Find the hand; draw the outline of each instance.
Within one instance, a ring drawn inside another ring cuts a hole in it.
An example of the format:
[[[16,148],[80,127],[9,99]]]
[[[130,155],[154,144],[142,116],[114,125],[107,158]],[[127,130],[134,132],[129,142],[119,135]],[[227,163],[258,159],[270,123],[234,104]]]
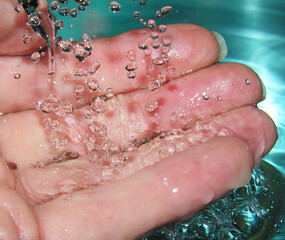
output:
[[[152,54],[138,48],[138,42],[147,40],[150,47],[150,30],[135,30],[112,38],[92,40],[93,52],[81,63],[74,57],[74,51],[67,53],[58,48],[55,57],[55,73],[52,77],[47,75],[47,54],[37,63],[31,62],[30,56],[0,57],[1,68],[0,111],[4,113],[0,120],[0,214],[0,237],[5,239],[133,239],[172,220],[191,216],[229,191],[249,182],[251,171],[274,145],[277,136],[274,124],[269,117],[255,106],[263,97],[263,87],[257,75],[246,66],[234,63],[215,64],[219,56],[219,46],[213,34],[204,28],[190,24],[168,25],[165,33],[159,33],[159,49],[152,48]],[[44,42],[35,40],[37,36],[32,33],[32,41],[30,50],[25,44],[17,45],[17,53],[13,52],[13,46],[0,51],[2,55],[10,55],[31,53],[44,47]],[[170,60],[161,65],[153,64],[161,54],[163,48]],[[161,40],[171,40],[170,46],[163,47]],[[128,72],[135,72],[135,78],[127,76]],[[127,65],[136,69],[132,71],[125,70]],[[20,23],[14,31],[24,28]],[[3,35],[0,41],[9,41]],[[33,109],[36,104],[42,111]],[[9,17],[19,16],[15,13]],[[135,67],[127,64],[135,63]]]

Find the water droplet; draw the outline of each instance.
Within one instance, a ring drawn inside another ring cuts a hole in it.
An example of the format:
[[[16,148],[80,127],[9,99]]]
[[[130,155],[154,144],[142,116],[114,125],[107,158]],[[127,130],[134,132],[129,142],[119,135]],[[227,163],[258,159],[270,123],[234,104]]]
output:
[[[77,10],[84,11],[86,10],[86,6],[83,5],[79,3],[77,7],[79,9]]]
[[[154,49],[158,49],[160,46],[161,45],[159,41],[158,40],[154,40],[151,44]]]
[[[15,11],[18,13],[20,13],[22,10],[21,5],[18,3],[16,3],[14,7]]]
[[[155,40],[156,39],[158,39],[159,35],[157,32],[153,31],[150,33],[150,37]]]
[[[248,79],[246,79],[245,82],[246,85],[250,85],[250,80]]]
[[[167,66],[167,72],[171,74],[177,74],[178,72],[177,68],[173,66],[169,66],[168,68]]]
[[[23,36],[23,40],[24,44],[29,45],[31,43],[32,37],[29,33],[25,33]]]
[[[101,97],[96,97],[93,102],[91,106],[91,109],[97,113],[102,113],[104,109],[104,102]]]
[[[53,1],[52,3],[51,1],[50,7],[52,11],[57,11],[59,7],[59,3],[57,1]]]
[[[139,0],[139,2],[138,2],[140,6],[145,6],[146,5],[148,1],[146,0]]]
[[[220,101],[221,101],[221,97],[219,96],[217,96],[217,100]]]
[[[152,49],[148,47],[147,49],[143,50],[143,52],[146,56],[150,56],[152,53]]]
[[[131,71],[127,73],[127,77],[130,79],[134,79],[136,76],[136,75],[135,71]]]
[[[85,91],[85,87],[82,85],[76,85],[75,88],[75,93],[79,95],[83,94]]]
[[[81,62],[85,61],[86,59],[91,53],[87,51],[86,50],[82,44],[77,44],[74,49],[74,54],[77,60],[79,60]]]
[[[167,142],[165,145],[165,147],[169,154],[174,154],[176,151],[176,145],[172,142]]]
[[[17,72],[15,72],[14,75],[14,79],[20,79],[21,78],[21,74]]]
[[[159,73],[157,77],[158,82],[159,80],[160,85],[166,82],[166,75],[163,73]]]
[[[136,64],[133,62],[129,63],[126,65],[126,70],[129,71],[133,71],[137,69]]]
[[[91,119],[93,116],[93,112],[90,110],[86,110],[84,113],[84,117],[87,119]]]
[[[205,92],[203,92],[203,99],[205,100],[209,100],[209,98]]]
[[[70,52],[72,50],[73,46],[71,42],[67,40],[66,41],[62,41],[58,42],[59,47],[63,50],[62,51],[66,52]]]
[[[120,11],[121,7],[119,3],[115,1],[112,1],[110,4],[110,10],[114,13],[116,13]]]
[[[61,16],[65,16],[69,15],[70,12],[68,8],[66,7],[61,7],[58,11]]]
[[[139,19],[140,17],[140,12],[136,11],[133,13],[133,17],[136,19]]]
[[[113,89],[112,88],[108,88],[106,91],[106,98],[109,99],[113,97],[114,95]]]
[[[72,18],[76,18],[77,17],[79,12],[78,11],[78,10],[74,8],[75,9],[71,9],[70,12],[70,17]]]
[[[159,18],[157,19],[162,18],[162,14],[161,14],[160,10],[157,10],[155,16],[156,14],[156,18]]]
[[[40,61],[41,56],[39,52],[34,52],[33,54],[32,52],[31,58],[32,62],[37,63]]]
[[[134,51],[130,50],[126,55],[130,61],[134,61],[135,57],[135,55]]]
[[[110,149],[111,145],[111,141],[109,139],[105,139],[102,143],[101,145],[101,149],[104,151],[108,151]]]
[[[171,40],[168,38],[164,37],[162,41],[163,45],[166,46],[170,46],[171,44]]]
[[[160,33],[161,32],[162,33],[166,31],[167,29],[166,25],[159,25],[158,29]]]
[[[49,113],[55,110],[60,104],[58,100],[58,99],[52,97],[38,102],[36,104],[36,108],[40,110],[45,113]]]
[[[97,80],[93,79],[89,80],[88,79],[87,85],[90,90],[95,91],[97,88],[98,90],[99,85]]]
[[[166,61],[165,60],[163,57],[156,57],[158,58],[154,58],[152,61],[153,64],[156,65],[161,65],[165,64]]]
[[[63,29],[64,25],[63,21],[59,20],[58,20],[54,22],[54,26],[56,30],[60,30]]]
[[[63,111],[67,114],[71,114],[74,110],[73,106],[71,105],[73,104],[65,104],[63,107]]]
[[[67,4],[68,2],[68,0],[58,0],[59,2],[63,4]]]
[[[156,109],[158,108],[158,101],[153,101],[151,102],[146,104],[145,106],[145,110],[148,112],[152,112]]]
[[[94,133],[98,133],[101,137],[105,137],[107,134],[107,130],[106,126],[98,122],[91,122],[89,126],[89,130]]]
[[[143,41],[140,41],[138,45],[138,47],[142,50],[143,50],[147,49],[148,45],[147,42]]]
[[[162,8],[161,7],[160,13],[161,11],[162,16],[165,16],[171,13],[172,11],[172,7],[170,6],[166,6]]]
[[[40,25],[41,21],[39,17],[35,16],[34,16],[30,18],[29,21],[30,25],[34,27],[36,27]]]
[[[105,152],[100,149],[94,149],[89,153],[88,158],[90,162],[94,162],[101,161],[103,157],[104,153]]]
[[[149,29],[153,29],[156,27],[156,23],[155,20],[151,19],[149,19],[148,22],[148,27]]]
[[[160,84],[158,80],[152,80],[149,84],[147,88],[148,91],[153,91],[159,88],[160,86]]]

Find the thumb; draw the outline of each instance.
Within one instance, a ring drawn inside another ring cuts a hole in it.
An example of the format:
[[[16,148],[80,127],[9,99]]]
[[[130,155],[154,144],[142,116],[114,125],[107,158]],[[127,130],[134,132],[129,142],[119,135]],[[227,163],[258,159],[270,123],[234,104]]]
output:
[[[2,23],[0,26],[0,55],[21,55],[28,54],[45,47],[46,45],[45,41],[37,34],[36,34],[28,23],[29,19],[22,5],[16,0],[2,0],[0,3],[0,22]],[[36,10],[41,12],[42,21],[41,25],[51,25],[51,22],[48,23],[46,22],[51,20],[48,17],[48,6],[46,0],[37,0],[38,2]]]

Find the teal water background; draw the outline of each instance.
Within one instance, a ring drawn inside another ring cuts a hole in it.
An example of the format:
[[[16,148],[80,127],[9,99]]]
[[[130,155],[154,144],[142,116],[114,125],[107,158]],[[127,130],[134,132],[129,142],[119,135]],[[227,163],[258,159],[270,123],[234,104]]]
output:
[[[285,192],[284,188],[285,166],[285,113],[284,109],[285,97],[285,0],[189,0],[185,1],[173,0],[151,0],[142,8],[137,1],[125,0],[118,1],[121,5],[121,9],[118,13],[114,13],[109,10],[109,0],[94,1],[90,0],[90,6],[83,12],[79,11],[78,17],[74,19],[68,17],[61,17],[53,11],[57,19],[63,19],[65,28],[57,33],[65,39],[74,38],[74,40],[81,40],[82,34],[86,33],[95,38],[113,36],[128,30],[144,27],[139,21],[133,18],[133,11],[139,11],[143,20],[155,19],[155,12],[164,6],[168,5],[174,7],[171,14],[157,21],[157,24],[188,23],[195,23],[203,26],[213,31],[217,31],[224,37],[228,47],[228,56],[222,62],[239,62],[247,65],[257,72],[267,88],[267,99],[257,105],[273,118],[277,126],[279,138],[271,152],[264,158],[261,168],[266,179],[268,189],[257,199],[264,209],[270,210],[270,214],[266,215],[266,219],[260,227],[259,231],[252,235],[251,239],[285,239],[284,222],[284,198]],[[148,239],[193,239],[185,233],[185,237],[175,238],[175,234],[168,233],[168,237],[164,234]],[[70,9],[78,5],[72,0],[66,6]],[[172,223],[167,229],[173,232],[175,227]],[[241,236],[227,239],[241,239],[250,238]],[[216,239],[208,237],[202,238],[198,237],[194,239]],[[251,225],[257,225],[254,221]]]

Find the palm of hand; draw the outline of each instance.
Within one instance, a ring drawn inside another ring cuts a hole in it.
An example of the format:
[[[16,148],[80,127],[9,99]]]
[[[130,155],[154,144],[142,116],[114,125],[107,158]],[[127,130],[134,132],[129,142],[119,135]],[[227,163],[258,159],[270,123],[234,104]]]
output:
[[[207,204],[234,188],[246,183],[249,178],[251,169],[271,148],[276,138],[275,126],[266,114],[254,107],[262,97],[262,86],[257,76],[247,67],[237,64],[214,64],[218,58],[218,45],[215,38],[209,31],[195,25],[174,25],[168,27],[166,32],[159,36],[160,48],[152,50],[151,55],[136,46],[140,42],[153,43],[149,31],[136,30],[111,39],[100,39],[93,42],[94,50],[85,62],[79,63],[71,53],[56,53],[56,74],[48,79],[45,60],[35,65],[26,57],[2,57],[0,61],[3,69],[1,77],[1,111],[10,113],[2,116],[0,121],[1,171],[0,179],[3,184],[1,196],[3,217],[6,221],[2,231],[11,236],[17,232],[22,238],[33,239],[41,238],[94,239],[131,239],[171,220],[193,214]],[[21,79],[11,79],[11,72],[4,69],[16,69],[21,75]],[[46,112],[51,107],[53,111],[49,114],[31,109],[38,100],[38,107]],[[152,64],[160,60],[161,54],[170,59],[162,64]],[[56,97],[48,95],[51,89]],[[170,42],[163,45],[163,39]]]

